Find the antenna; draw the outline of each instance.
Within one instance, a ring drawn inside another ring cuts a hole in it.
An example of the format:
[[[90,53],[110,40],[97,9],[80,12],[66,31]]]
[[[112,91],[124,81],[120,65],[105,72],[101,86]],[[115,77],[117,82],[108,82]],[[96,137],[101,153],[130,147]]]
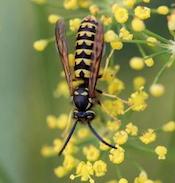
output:
[[[78,122],[78,121],[77,119],[74,123],[74,124],[68,135],[68,136],[63,146],[59,152],[58,155],[61,155],[64,150],[66,147],[74,132],[77,124]]]
[[[92,126],[90,122],[88,122],[88,125],[93,134],[100,140],[98,141],[100,141],[104,144],[114,149],[117,149],[117,147],[113,146],[115,145],[110,144],[103,139],[96,131]]]

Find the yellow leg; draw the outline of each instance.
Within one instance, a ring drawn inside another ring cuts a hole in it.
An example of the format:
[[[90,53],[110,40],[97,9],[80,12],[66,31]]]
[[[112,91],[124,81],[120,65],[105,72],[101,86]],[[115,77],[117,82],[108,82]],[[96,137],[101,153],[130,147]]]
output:
[[[128,104],[128,101],[125,100],[115,95],[107,94],[109,93],[102,92],[101,94],[106,97],[112,98],[115,99],[121,100],[123,103]]]

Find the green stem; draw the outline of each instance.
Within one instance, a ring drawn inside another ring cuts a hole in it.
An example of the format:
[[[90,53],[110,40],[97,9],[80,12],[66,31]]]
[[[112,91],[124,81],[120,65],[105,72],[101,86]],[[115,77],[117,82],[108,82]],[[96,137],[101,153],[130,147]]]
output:
[[[168,62],[165,63],[157,74],[154,79],[152,85],[157,83],[161,76],[164,72],[167,67],[168,69],[168,67],[170,63],[170,61],[169,63],[170,59]]]
[[[165,38],[147,29],[145,29],[144,32],[149,35],[154,37],[165,43],[169,44],[169,40],[168,40]]]
[[[141,45],[137,43],[137,46],[143,58],[146,57],[146,54]]]
[[[166,51],[162,51],[154,53],[143,58],[147,59],[150,58],[151,58],[162,55],[170,52],[167,50]]]
[[[120,169],[118,165],[116,165],[117,178],[120,179],[122,178],[122,174]]]

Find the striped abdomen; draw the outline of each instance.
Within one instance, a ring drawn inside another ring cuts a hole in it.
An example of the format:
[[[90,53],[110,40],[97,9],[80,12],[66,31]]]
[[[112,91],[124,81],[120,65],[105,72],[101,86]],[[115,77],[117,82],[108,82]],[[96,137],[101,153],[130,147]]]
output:
[[[95,18],[91,17],[88,17],[84,18],[79,28],[77,35],[76,47],[75,54],[75,68],[74,66],[75,76],[77,78],[84,79],[88,79],[90,76],[90,70],[91,64],[93,57],[93,49],[96,31],[97,26],[97,22]]]

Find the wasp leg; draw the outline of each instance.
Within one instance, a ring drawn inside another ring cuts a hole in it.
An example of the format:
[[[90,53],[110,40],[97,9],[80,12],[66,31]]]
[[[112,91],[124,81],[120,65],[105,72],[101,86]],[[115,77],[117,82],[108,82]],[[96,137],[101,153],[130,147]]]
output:
[[[71,123],[73,110],[72,109],[69,113],[69,114],[67,122],[66,127],[63,132],[61,136],[64,137],[65,137],[65,136],[68,132],[71,126]]]
[[[110,94],[102,91],[98,89],[96,89],[96,92],[101,95],[105,97],[109,97],[108,98],[121,100],[123,103],[128,104],[128,101],[125,100],[115,95]]]

